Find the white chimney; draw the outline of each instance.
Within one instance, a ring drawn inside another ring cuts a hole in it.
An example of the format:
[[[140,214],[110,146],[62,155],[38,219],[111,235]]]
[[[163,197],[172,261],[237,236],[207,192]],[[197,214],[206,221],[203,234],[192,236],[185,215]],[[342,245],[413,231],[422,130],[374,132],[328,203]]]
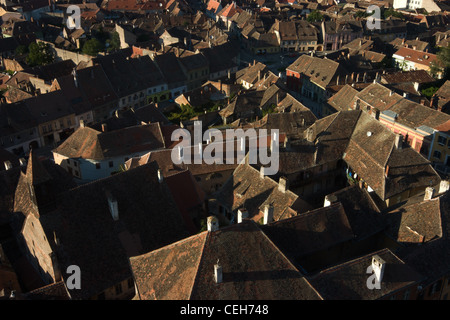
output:
[[[440,195],[442,193],[443,193],[447,192],[450,188],[450,181],[448,180],[441,180],[439,190]]]
[[[219,224],[218,219],[214,216],[209,216],[207,219],[207,230],[211,232],[213,231],[217,231],[219,228]]]
[[[244,208],[242,208],[238,210],[238,215],[237,219],[238,223],[241,223],[243,220],[244,219],[248,218],[248,211]]]
[[[222,266],[220,265],[219,260],[218,260],[216,264],[214,266],[214,278],[216,283],[221,283],[223,280],[223,275]]]
[[[279,179],[278,190],[284,193],[288,190],[288,181],[286,177],[280,177]]]
[[[324,207],[325,207],[329,206],[337,201],[337,197],[334,195],[326,195],[324,201]]]
[[[4,161],[4,165],[6,170],[10,170],[12,167],[12,163],[8,160],[6,161]]]
[[[382,258],[377,255],[374,255],[372,258],[372,269],[375,274],[378,283],[381,283],[384,273],[386,263],[385,262]]]
[[[265,225],[273,221],[273,213],[274,209],[272,205],[266,205],[264,208],[264,225]]]
[[[27,163],[25,158],[20,158],[19,160],[20,166],[26,166]]]
[[[431,200],[433,198],[435,190],[433,187],[427,187],[425,190],[425,192],[424,201]]]
[[[119,218],[118,203],[116,199],[112,195],[109,191],[105,191],[106,194],[108,202],[108,206],[111,214],[114,221],[117,221]]]
[[[157,172],[158,178],[159,183],[162,183],[163,181],[163,175],[161,170],[159,168]]]
[[[265,176],[265,168],[266,167],[262,166],[260,168],[260,178],[264,178]]]
[[[395,145],[396,149],[402,149],[403,145],[403,136],[400,134],[396,134],[395,141]]]

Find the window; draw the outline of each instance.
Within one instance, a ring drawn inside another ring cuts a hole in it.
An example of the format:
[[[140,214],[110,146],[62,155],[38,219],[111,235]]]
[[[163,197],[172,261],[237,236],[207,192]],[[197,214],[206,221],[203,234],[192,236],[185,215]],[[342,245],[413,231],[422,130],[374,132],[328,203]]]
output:
[[[447,138],[442,136],[439,136],[438,139],[438,143],[441,145],[446,145],[447,143]]]
[[[410,291],[409,289],[404,292],[403,300],[409,300],[410,295]]]
[[[96,165],[95,163],[96,169],[101,169],[101,164],[100,163],[96,163]]]
[[[441,152],[437,150],[435,152],[434,150],[433,157],[439,159],[441,158]]]
[[[116,295],[121,294],[122,292],[122,286],[120,283],[116,285],[115,288]]]
[[[109,161],[109,167],[112,168],[114,164],[113,165],[113,161]]]
[[[133,288],[134,284],[134,282],[132,278],[129,278],[128,281],[128,287],[129,289]]]

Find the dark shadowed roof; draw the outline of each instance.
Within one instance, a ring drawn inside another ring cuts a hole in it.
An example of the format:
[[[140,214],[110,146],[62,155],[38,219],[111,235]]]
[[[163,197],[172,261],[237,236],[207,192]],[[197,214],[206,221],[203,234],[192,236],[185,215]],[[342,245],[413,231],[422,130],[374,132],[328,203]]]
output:
[[[303,213],[291,218],[278,221],[261,226],[261,228],[275,244],[278,247],[289,257],[298,258],[311,253],[327,249],[337,244],[353,239],[354,235],[346,215],[344,208],[339,202],[330,206],[320,208]]]
[[[73,298],[87,298],[100,293],[104,290],[131,277],[128,258],[132,256],[152,251],[188,236],[182,217],[165,182],[158,182],[156,162],[146,165],[74,188],[60,195],[56,210],[41,216],[40,221],[48,239],[54,239],[55,235],[59,238],[61,246],[56,246],[52,240],[50,244],[57,255],[61,270],[66,270],[67,266],[74,264],[80,267],[82,285],[81,290],[69,290]],[[113,219],[108,202],[108,193],[118,202],[118,220]]]
[[[313,286],[325,300],[374,300],[379,299],[394,293],[399,290],[419,283],[424,277],[415,271],[401,260],[388,249],[383,249],[325,270],[308,279]],[[367,286],[367,280],[370,274],[367,274],[367,269],[372,263],[372,256],[377,255],[386,262],[384,274],[380,284],[381,289],[369,289]]]
[[[204,232],[150,253],[130,259],[131,265],[141,299],[204,300],[275,300],[315,300],[321,298],[304,277],[252,221],[244,220],[244,222],[236,225],[225,227],[213,232]],[[223,269],[223,283],[215,283],[213,275],[214,267],[218,259]]]

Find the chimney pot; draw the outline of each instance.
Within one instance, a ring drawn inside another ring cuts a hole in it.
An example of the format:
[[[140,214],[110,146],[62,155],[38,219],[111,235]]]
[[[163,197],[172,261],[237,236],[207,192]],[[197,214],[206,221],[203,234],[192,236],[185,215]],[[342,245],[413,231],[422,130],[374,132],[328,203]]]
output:
[[[286,177],[280,177],[279,179],[278,190],[284,193],[288,190],[288,181]]]
[[[238,215],[237,219],[238,223],[242,223],[243,219],[247,219],[248,217],[248,211],[244,208],[242,208],[238,210]]]
[[[433,187],[427,187],[425,190],[425,194],[424,199],[425,201],[430,200],[433,198],[435,190]]]
[[[214,266],[214,274],[215,282],[217,283],[221,283],[223,280],[223,275],[222,266],[220,264],[219,259],[216,264]]]
[[[107,132],[107,124],[106,123],[102,123],[101,127],[102,125],[102,132]]]
[[[441,194],[447,192],[450,188],[450,181],[448,180],[441,180],[439,189],[439,193]]]
[[[219,224],[218,219],[214,216],[209,216],[207,219],[207,230],[210,232],[217,231],[219,228]]]
[[[117,221],[119,218],[118,203],[116,199],[112,195],[109,191],[107,191],[105,192],[107,197],[109,209],[111,214],[114,221]]]
[[[375,274],[378,283],[381,283],[384,273],[386,263],[385,262],[382,258],[377,255],[374,255],[372,258],[372,269]]]
[[[6,170],[10,170],[12,168],[12,164],[9,160],[5,160],[7,161],[4,161],[4,165]]]
[[[337,197],[334,195],[326,195],[324,201],[324,207],[330,206],[332,204],[337,202]]]
[[[266,205],[264,208],[264,225],[265,225],[273,221],[273,213],[274,209],[272,205]]]
[[[397,134],[395,138],[395,146],[397,150],[402,149],[403,145],[403,136],[401,134]]]

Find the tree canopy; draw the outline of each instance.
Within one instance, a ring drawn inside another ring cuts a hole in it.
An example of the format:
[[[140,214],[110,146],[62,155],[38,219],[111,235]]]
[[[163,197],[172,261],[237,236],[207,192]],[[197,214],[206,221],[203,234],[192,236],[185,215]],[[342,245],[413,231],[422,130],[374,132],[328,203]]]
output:
[[[93,38],[91,39],[86,41],[82,49],[82,52],[85,54],[92,56],[97,56],[98,53],[104,50],[104,46],[100,41],[95,38]]]
[[[44,65],[52,63],[54,60],[54,56],[50,46],[51,45],[41,42],[37,43],[31,43],[28,48],[28,55],[26,59],[27,64],[31,66],[31,67],[36,66]]]

